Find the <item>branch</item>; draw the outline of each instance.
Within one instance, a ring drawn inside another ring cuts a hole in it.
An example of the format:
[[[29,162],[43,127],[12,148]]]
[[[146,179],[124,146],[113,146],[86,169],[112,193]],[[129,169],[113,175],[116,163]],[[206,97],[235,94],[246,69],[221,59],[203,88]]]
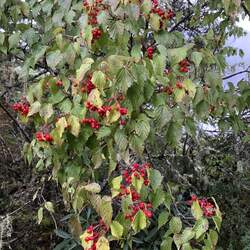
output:
[[[241,4],[241,5],[244,10],[249,17],[250,17],[250,13],[246,6],[244,2]]]
[[[250,73],[250,70],[248,66],[248,69],[241,71],[238,72],[224,77],[223,76],[222,80],[226,80],[235,76],[245,73]]]
[[[12,121],[14,121],[14,122],[16,125],[20,130],[26,140],[27,140],[30,144],[31,140],[28,135],[24,130],[19,123],[3,104],[2,104],[0,100],[0,107],[2,108]]]
[[[176,30],[181,24],[185,22],[192,17],[193,13],[193,11],[190,13],[182,19],[176,24],[171,28],[169,32],[172,32]]]

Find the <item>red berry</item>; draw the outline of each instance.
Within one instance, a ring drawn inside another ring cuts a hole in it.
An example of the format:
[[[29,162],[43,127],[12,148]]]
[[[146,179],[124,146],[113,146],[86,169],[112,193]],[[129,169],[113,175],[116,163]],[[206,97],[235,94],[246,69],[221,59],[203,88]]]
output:
[[[119,111],[121,115],[127,115],[128,111],[127,108],[119,108]]]
[[[165,92],[169,95],[172,95],[174,91],[173,87],[171,86],[167,86],[165,91],[167,91]]]
[[[91,226],[87,227],[87,233],[93,233],[94,228],[92,224]]]
[[[153,214],[150,210],[144,210],[144,213],[147,218],[152,218]]]
[[[178,81],[176,84],[176,87],[179,89],[183,89],[184,85],[183,87],[183,83]]]
[[[120,120],[119,123],[121,126],[125,126],[126,124],[126,120]]]
[[[42,132],[37,132],[36,135],[36,139],[39,141],[44,141],[45,140],[44,136]]]
[[[53,140],[53,137],[48,133],[47,132],[44,136],[45,141],[50,142],[54,141]]]

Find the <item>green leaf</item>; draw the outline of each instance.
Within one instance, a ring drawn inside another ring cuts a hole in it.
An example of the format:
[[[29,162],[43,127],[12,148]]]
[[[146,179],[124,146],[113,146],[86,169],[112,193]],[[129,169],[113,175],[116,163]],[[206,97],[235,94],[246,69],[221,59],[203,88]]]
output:
[[[30,107],[29,111],[28,116],[29,117],[39,112],[41,107],[41,106],[40,102],[36,101],[30,106]]]
[[[123,152],[126,150],[128,143],[127,137],[123,129],[117,129],[115,134],[114,137],[115,142],[117,145],[120,151]]]
[[[68,125],[65,117],[61,117],[56,123],[56,127],[58,132],[59,137],[61,138],[63,133],[65,129],[65,127],[66,129]]]
[[[172,237],[168,237],[165,239],[164,240],[161,244],[161,246],[160,250],[172,250],[173,237],[172,239]]]
[[[198,68],[203,58],[203,53],[199,52],[193,52],[191,55],[191,61],[193,61],[196,67],[197,68]]]
[[[106,86],[106,77],[104,73],[100,71],[96,71],[93,73],[92,80],[93,83],[102,93],[103,91]]]
[[[52,202],[48,201],[47,202],[46,201],[44,205],[46,209],[50,212],[54,213],[54,207]]]
[[[92,103],[94,106],[99,108],[101,107],[103,103],[101,98],[100,97],[100,93],[98,89],[93,89],[90,93],[88,97],[88,101]]]
[[[135,124],[135,131],[138,136],[144,140],[147,138],[150,132],[150,125],[148,119],[138,119]]]
[[[45,123],[47,123],[49,118],[54,114],[52,113],[54,113],[52,104],[45,104],[40,110],[39,112],[41,117],[43,117],[45,121]]]
[[[89,184],[82,187],[82,188],[87,191],[93,193],[100,193],[101,189],[100,185],[97,183],[91,183]]]
[[[200,220],[198,219],[202,218],[203,214],[203,211],[200,206],[198,200],[197,200],[193,202],[192,205],[191,210],[192,214],[196,220]]]
[[[56,66],[62,61],[63,57],[63,56],[60,51],[61,50],[57,50],[47,53],[46,60],[47,63],[49,67],[53,68],[51,69],[56,69]]]
[[[196,93],[196,85],[189,79],[187,79],[183,81],[184,86],[186,90],[187,92],[188,90],[188,95],[192,98],[194,98]]]
[[[182,228],[182,223],[180,218],[178,217],[174,217],[170,220],[169,225],[169,229],[170,229],[172,233],[177,234],[175,233],[180,233],[180,232]]]
[[[112,180],[111,185],[112,198],[114,198],[116,196],[120,193],[120,187],[122,180],[122,176],[117,176],[119,177],[116,177]]]
[[[183,244],[188,242],[195,237],[195,233],[192,228],[187,227],[187,229],[186,227],[182,233],[181,237],[182,241]]]
[[[169,212],[165,211],[163,211],[159,214],[158,219],[158,230],[167,223],[167,222],[169,218]]]
[[[179,47],[181,48],[168,49],[168,56],[170,60],[173,65],[178,63],[187,57],[187,53],[188,49],[187,47]]]
[[[175,100],[177,103],[182,102],[182,101],[185,96],[185,89],[180,89],[178,88],[174,90],[174,94]]]
[[[165,195],[163,190],[159,188],[158,188],[155,193],[152,193],[152,204],[154,209],[157,209],[164,201],[164,197],[165,199],[164,195]]]
[[[179,123],[175,122],[172,121],[169,126],[167,132],[166,139],[167,137],[167,142],[171,145],[177,145],[177,144],[181,137],[182,133],[182,127]]]
[[[143,211],[141,210],[139,210],[135,216],[134,220],[132,224],[132,227],[135,232],[140,232],[138,231],[142,230],[146,228],[146,217]]]
[[[231,1],[232,0],[222,0],[226,14],[229,14],[229,9]]]
[[[207,219],[202,217],[203,218],[201,218],[198,220],[197,220],[193,229],[195,233],[196,237],[196,239],[198,239],[207,231],[209,227],[209,223]]]
[[[129,143],[130,147],[132,150],[140,155],[142,155],[144,150],[144,142],[140,137],[136,135],[132,135],[130,138]]]
[[[150,26],[151,26],[153,30],[158,31],[160,27],[160,23],[161,19],[159,15],[152,13],[150,15],[150,21],[149,19]]]
[[[95,61],[91,58],[88,58],[84,59],[82,63],[80,68],[76,71],[76,78],[78,82],[82,81],[85,75],[91,68],[91,66],[94,62]]]
[[[197,115],[202,118],[203,117],[208,115],[208,113],[209,105],[207,101],[203,100],[201,101],[197,104],[195,108],[196,110]]]
[[[147,15],[149,14],[152,8],[152,2],[149,0],[144,0],[141,6],[142,12]]]
[[[162,182],[163,178],[163,177],[160,172],[156,169],[150,169],[149,172],[149,176],[150,184],[152,187],[155,192],[160,186]]]
[[[98,130],[97,137],[99,139],[101,139],[106,137],[110,135],[111,133],[111,129],[108,127],[103,126]]]
[[[110,224],[112,220],[113,211],[112,206],[112,198],[108,196],[104,196],[101,200],[100,207],[99,205],[98,212],[103,219],[106,224],[109,225],[110,225]]]
[[[9,45],[9,49],[11,49],[17,47],[18,44],[20,40],[20,33],[18,32],[14,33],[8,38]]]
[[[118,239],[120,239],[121,238],[123,234],[123,230],[124,230],[122,225],[117,221],[112,221],[111,226],[110,224],[111,232],[112,236],[113,236]]]
[[[132,178],[132,183],[137,192],[140,193],[142,186],[144,182],[144,179],[140,176],[139,176],[140,178],[139,179],[133,175]]]
[[[96,250],[110,250],[110,248],[108,239],[107,239],[103,236],[101,236],[98,240],[96,244]]]
[[[37,214],[38,218],[38,224],[40,224],[43,218],[43,207],[40,207],[38,211],[38,216]]]
[[[74,136],[78,137],[80,130],[80,123],[79,118],[73,115],[70,115],[68,119],[67,118],[67,123],[70,129],[70,131]]]

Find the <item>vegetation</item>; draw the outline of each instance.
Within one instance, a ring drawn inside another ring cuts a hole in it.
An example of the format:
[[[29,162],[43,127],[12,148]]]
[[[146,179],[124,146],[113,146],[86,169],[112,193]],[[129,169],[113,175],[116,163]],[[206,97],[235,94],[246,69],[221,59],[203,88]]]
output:
[[[226,57],[235,54],[243,55],[244,51],[225,45],[230,36],[242,37],[245,32],[235,24],[240,16],[249,15],[250,1],[166,1],[148,0],[138,1],[66,0],[20,1],[12,0],[0,2],[0,50],[3,66],[7,59],[14,64],[17,76],[11,88],[21,88],[20,97],[9,95],[9,102],[13,102],[12,109],[18,113],[18,120],[13,116],[6,104],[1,101],[1,106],[21,132],[26,141],[23,152],[27,163],[35,168],[39,174],[38,189],[33,195],[33,200],[38,200],[37,223],[46,223],[45,213],[53,219],[55,234],[64,239],[54,249],[83,249],[87,250],[126,249],[198,249],[209,250],[221,246],[236,249],[239,244],[247,249],[249,240],[249,226],[243,221],[237,237],[231,226],[241,222],[243,213],[247,215],[247,196],[241,193],[243,189],[249,193],[249,169],[242,159],[248,159],[250,86],[247,80],[242,80],[237,84],[228,82],[232,75],[224,75],[227,68]],[[45,183],[51,178],[61,192],[64,207],[45,195]],[[68,229],[57,224],[61,209],[65,211],[63,221],[67,221]],[[220,240],[222,213],[226,216]],[[8,85],[3,88],[3,96],[9,93]],[[234,199],[243,203],[234,207]],[[202,125],[213,132],[201,129]],[[236,183],[229,187],[228,183]],[[229,242],[228,235],[233,239]]]

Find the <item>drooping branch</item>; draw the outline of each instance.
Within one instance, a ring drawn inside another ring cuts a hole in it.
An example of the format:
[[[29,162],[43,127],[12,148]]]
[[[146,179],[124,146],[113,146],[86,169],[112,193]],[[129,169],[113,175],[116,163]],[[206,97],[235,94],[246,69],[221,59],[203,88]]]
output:
[[[240,71],[224,77],[221,79],[226,80],[235,76],[246,73],[250,73],[250,68],[249,66],[246,70]]]

